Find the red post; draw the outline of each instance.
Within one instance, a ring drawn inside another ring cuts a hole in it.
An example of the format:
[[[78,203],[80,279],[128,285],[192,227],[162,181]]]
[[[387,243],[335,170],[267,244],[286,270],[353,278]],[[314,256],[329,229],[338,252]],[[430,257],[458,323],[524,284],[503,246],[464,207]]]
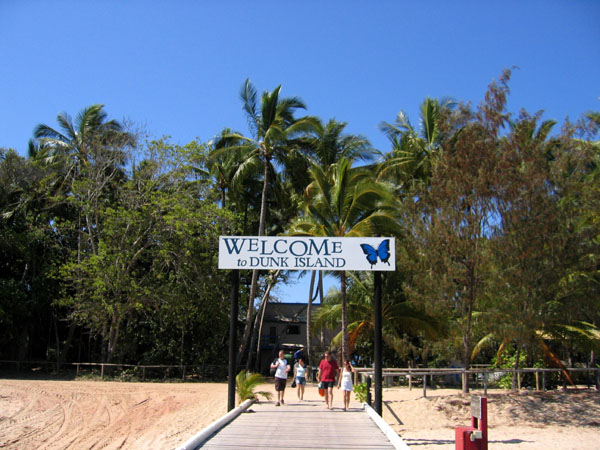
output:
[[[472,397],[471,406],[471,427],[455,427],[455,450],[488,450],[488,435],[487,412],[487,397]]]

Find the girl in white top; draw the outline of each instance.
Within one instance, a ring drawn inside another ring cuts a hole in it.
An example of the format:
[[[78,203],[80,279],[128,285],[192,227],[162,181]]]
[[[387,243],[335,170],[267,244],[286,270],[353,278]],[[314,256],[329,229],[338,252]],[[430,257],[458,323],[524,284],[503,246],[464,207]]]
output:
[[[303,397],[306,383],[307,371],[308,373],[307,367],[303,358],[299,358],[297,363],[294,368],[294,378],[296,382],[297,388],[298,399],[303,401]]]
[[[350,399],[351,392],[353,391],[353,376],[355,371],[353,367],[347,358],[341,371],[341,375],[338,379],[338,389],[341,387],[343,391],[344,403],[344,410],[347,411],[349,407]]]

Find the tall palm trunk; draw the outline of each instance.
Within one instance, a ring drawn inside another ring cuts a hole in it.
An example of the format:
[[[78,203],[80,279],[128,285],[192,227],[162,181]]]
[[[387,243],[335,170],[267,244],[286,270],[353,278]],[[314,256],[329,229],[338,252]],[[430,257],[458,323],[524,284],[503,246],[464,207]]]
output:
[[[254,308],[254,299],[256,295],[258,280],[258,270],[254,269],[252,272],[252,276],[248,304],[248,308],[246,318],[246,322],[243,336],[241,340],[236,362],[236,366],[240,365],[243,356],[246,352],[253,328]],[[270,157],[269,159],[265,154],[265,161],[263,183],[263,187],[261,197],[261,206],[258,236],[263,236],[265,228],[267,203],[267,192],[268,186]]]
[[[260,372],[261,346],[261,341],[262,331],[266,309],[270,296],[270,292],[273,286],[274,286],[281,271],[279,269],[270,277],[270,281],[262,298],[257,317],[258,325],[257,333],[253,333],[253,340],[255,335],[259,339],[256,348],[256,358],[255,371]],[[250,370],[252,348],[254,345],[253,341],[250,347],[248,358],[247,370]]]
[[[309,294],[307,306],[306,319],[306,334],[307,332],[306,341],[306,353],[307,361],[305,361],[305,364],[310,364],[311,348],[311,317],[312,311],[313,293],[316,275],[316,271],[312,271],[310,285],[309,290]]]

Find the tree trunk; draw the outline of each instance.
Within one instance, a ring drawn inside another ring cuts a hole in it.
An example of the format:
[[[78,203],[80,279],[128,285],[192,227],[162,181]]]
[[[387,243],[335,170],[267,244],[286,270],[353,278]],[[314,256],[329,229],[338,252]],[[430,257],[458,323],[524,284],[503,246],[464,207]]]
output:
[[[462,377],[462,393],[469,393],[468,373],[467,372],[470,368],[470,335],[472,315],[472,305],[469,305],[468,309],[467,318],[467,324],[466,329],[463,336],[463,364],[465,371]]]
[[[184,365],[184,344],[185,328],[182,328],[181,330],[180,349],[180,364]]]
[[[66,341],[64,346],[61,352],[60,353],[59,365],[60,365],[65,362],[71,347],[74,335],[75,327],[75,323],[72,319],[70,323]]]
[[[323,305],[324,294],[323,287],[323,272],[321,271],[319,271],[319,297],[320,305]]]
[[[254,327],[258,332],[253,334],[253,341],[255,336],[258,336],[258,341],[256,349],[256,358],[255,371],[259,372],[260,358],[260,353],[262,330],[266,308],[272,287],[274,286],[280,273],[280,270],[278,270],[270,277],[270,281],[261,300],[261,304],[259,308],[259,314],[257,314],[258,328],[255,323]],[[251,369],[250,368],[251,362],[251,352],[254,345],[252,341],[248,357],[247,370]]]
[[[111,363],[114,352],[118,343],[119,336],[120,326],[121,321],[119,317],[114,317],[111,323],[107,344],[106,363]]]
[[[518,375],[517,371],[519,368],[519,363],[521,347],[519,343],[517,341],[517,346],[516,355],[513,374],[512,379],[512,389],[513,391],[517,391],[517,379]]]
[[[56,362],[56,372],[59,373],[60,369],[60,342],[58,326],[56,316],[53,312],[52,315],[52,320],[54,327],[55,333],[56,355],[55,354]]]
[[[307,307],[306,318],[306,334],[307,332],[306,341],[306,353],[307,361],[305,361],[305,364],[309,364],[311,353],[311,318],[312,310],[313,292],[316,275],[316,271],[312,271],[309,292]]]
[[[236,367],[240,365],[243,356],[246,352],[253,327],[254,307],[254,298],[256,295],[258,280],[258,270],[256,269],[252,271],[252,277],[248,302],[248,308],[245,327],[236,360]],[[261,197],[261,206],[258,236],[263,236],[265,227],[266,216],[267,194],[269,171],[269,160],[265,159],[263,186]]]
[[[107,361],[108,342],[106,329],[107,327],[106,321],[104,321],[102,325],[101,336],[102,345],[101,346],[101,361],[104,363],[108,362]],[[90,335],[91,337],[91,332]]]
[[[469,393],[468,373],[467,372],[470,368],[470,356],[471,351],[470,347],[471,343],[470,335],[472,324],[472,316],[474,307],[477,297],[477,289],[475,273],[475,269],[473,264],[467,264],[466,268],[470,282],[469,285],[469,295],[467,304],[466,319],[466,328],[463,337],[463,348],[464,352],[463,357],[463,363],[465,370],[462,379],[462,393]]]

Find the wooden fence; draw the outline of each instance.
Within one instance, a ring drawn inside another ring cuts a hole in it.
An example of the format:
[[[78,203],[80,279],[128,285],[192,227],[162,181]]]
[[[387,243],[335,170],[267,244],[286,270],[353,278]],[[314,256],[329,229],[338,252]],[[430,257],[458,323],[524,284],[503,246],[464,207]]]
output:
[[[482,388],[486,394],[488,387],[498,380],[501,375],[517,373],[517,386],[520,390],[523,374],[532,373],[535,380],[536,390],[546,390],[548,386],[548,374],[559,374],[561,369],[549,368],[498,369],[482,368],[473,368],[466,370],[459,368],[383,368],[383,381],[386,386],[391,386],[396,378],[405,381],[410,389],[415,385],[422,385],[424,396],[426,396],[428,386],[433,387],[437,378],[438,384],[450,384],[460,386],[460,383],[443,383],[448,376],[461,376],[466,375],[470,387]],[[69,367],[74,370],[75,376],[79,376],[83,373],[97,373],[102,380],[109,375],[122,377],[127,374],[145,381],[147,377],[151,379],[180,378],[184,381],[214,381],[227,379],[228,366],[208,364],[200,365],[151,365],[108,363],[73,362],[61,364],[61,369]],[[0,369],[33,372],[58,373],[56,361],[14,361],[0,360]],[[579,367],[567,369],[569,373],[586,373],[586,383],[598,390],[598,383],[600,368],[592,368]],[[355,384],[364,382],[367,377],[374,377],[373,368],[355,368]],[[157,372],[163,376],[156,376]]]
[[[546,390],[548,385],[547,374],[560,374],[563,370],[556,368],[492,369],[488,368],[475,368],[467,370],[458,368],[383,368],[383,382],[387,387],[392,385],[394,378],[404,378],[407,382],[410,390],[414,384],[420,382],[423,388],[423,394],[426,398],[428,382],[430,386],[434,386],[434,377],[440,378],[455,375],[466,376],[467,382],[472,383],[477,387],[482,387],[486,396],[488,386],[494,382],[503,375],[516,373],[517,386],[520,390],[523,374],[532,373],[535,379],[536,390]],[[596,390],[600,389],[598,383],[600,368],[577,368],[567,368],[569,374],[580,372],[586,373],[586,383],[589,387],[593,386]],[[374,377],[373,368],[355,368],[355,383],[364,382],[366,377]],[[591,376],[593,373],[593,381]]]
[[[70,368],[75,371],[75,376],[79,376],[83,373],[97,373],[102,380],[110,373],[116,373],[120,376],[129,372],[132,376],[139,377],[144,381],[149,373],[151,379],[162,378],[180,378],[184,380],[195,380],[204,381],[227,380],[228,365],[205,364],[201,365],[153,365],[105,363],[73,362],[75,363],[60,363],[60,369]],[[31,372],[58,373],[56,361],[20,361],[0,360],[0,368],[22,372],[26,371]],[[157,373],[163,376],[153,376]]]

